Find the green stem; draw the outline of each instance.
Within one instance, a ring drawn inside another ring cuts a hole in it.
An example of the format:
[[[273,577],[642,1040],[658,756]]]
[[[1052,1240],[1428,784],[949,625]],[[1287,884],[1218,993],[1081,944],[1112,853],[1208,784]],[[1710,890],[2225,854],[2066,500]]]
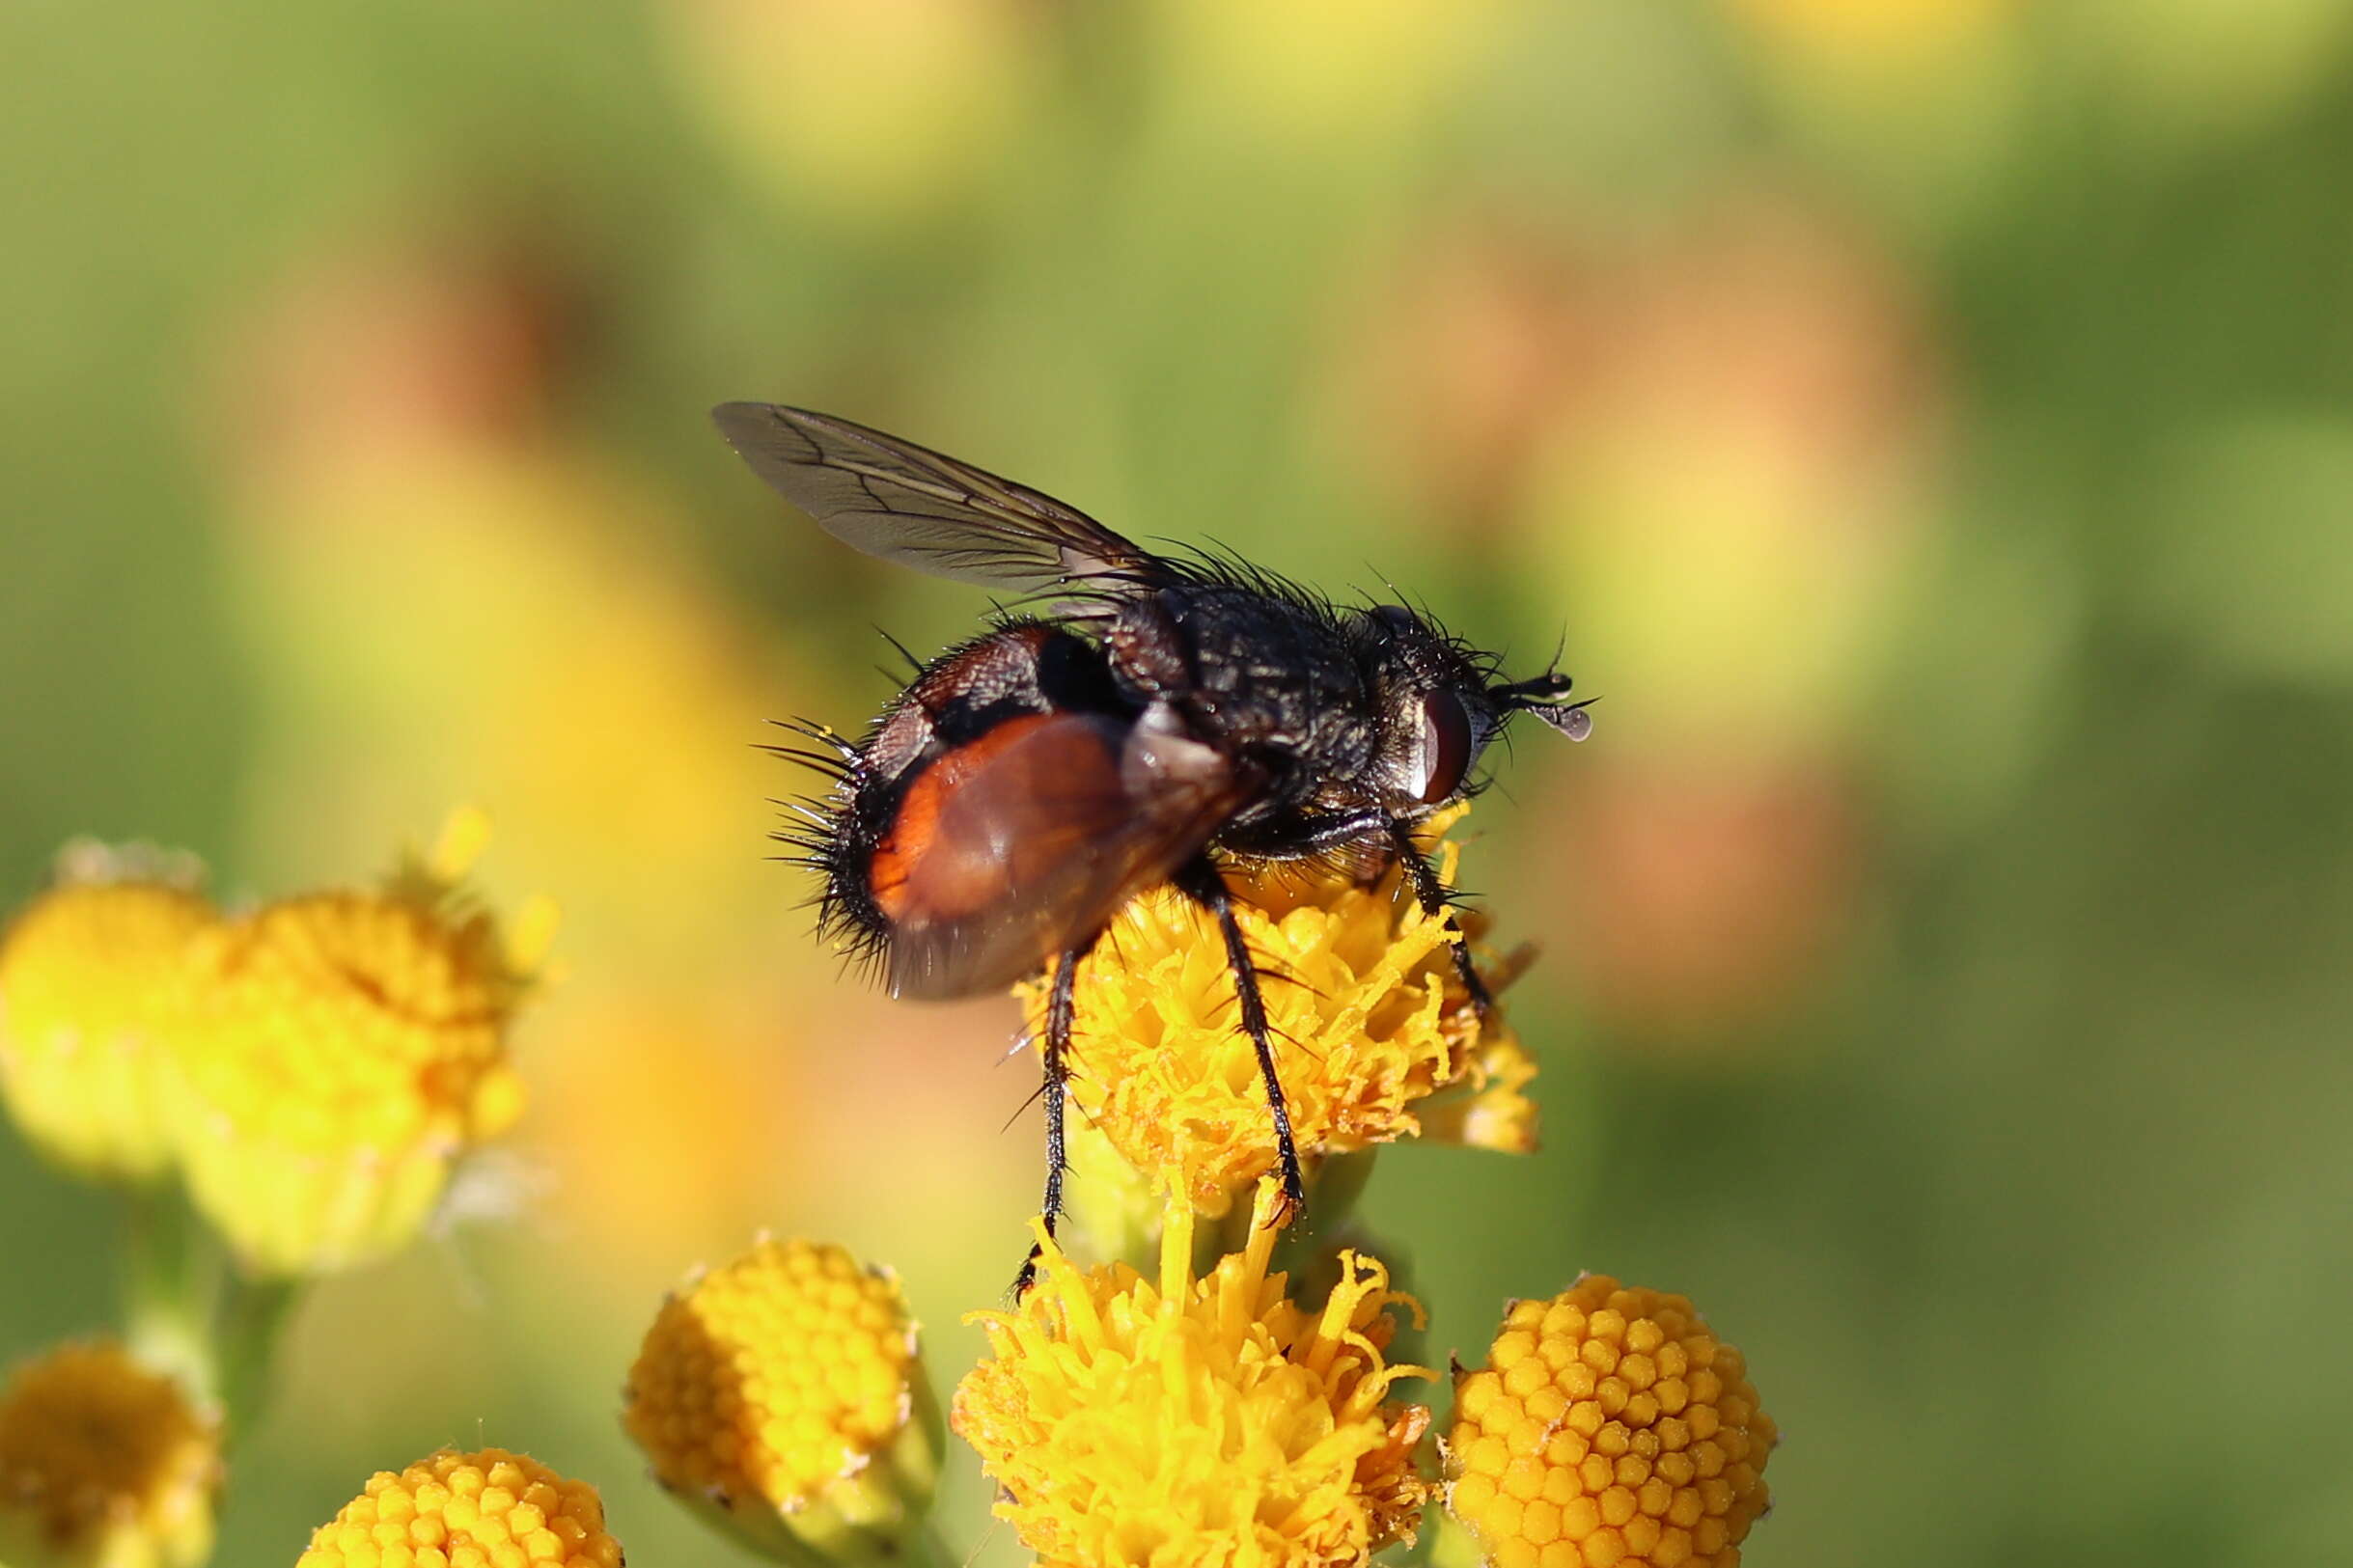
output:
[[[1151,1183],[1121,1157],[1104,1137],[1090,1130],[1074,1129],[1068,1147],[1069,1177],[1066,1248],[1084,1261],[1124,1261],[1149,1276],[1156,1268],[1163,1206]]]
[[[965,1554],[955,1552],[941,1537],[934,1522],[927,1520],[911,1541],[908,1558],[912,1568],[962,1568],[967,1559]]]
[[[125,1340],[144,1362],[179,1376],[197,1398],[208,1399],[218,1396],[211,1327],[219,1286],[219,1256],[208,1231],[199,1223],[178,1187],[152,1184],[127,1191],[123,1313]]]
[[[217,1393],[223,1405],[226,1427],[232,1442],[244,1436],[266,1398],[280,1334],[307,1281],[288,1277],[254,1278],[233,1271],[215,1323],[214,1342],[218,1378]]]

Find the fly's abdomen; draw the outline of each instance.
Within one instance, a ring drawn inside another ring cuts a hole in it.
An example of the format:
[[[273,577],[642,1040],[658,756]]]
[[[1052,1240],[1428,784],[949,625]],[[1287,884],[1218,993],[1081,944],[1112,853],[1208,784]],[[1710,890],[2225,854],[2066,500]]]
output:
[[[834,775],[829,794],[794,806],[807,827],[783,836],[803,852],[793,858],[824,878],[817,904],[825,932],[853,952],[884,953],[908,932],[977,920],[1034,872],[1006,835],[974,826],[973,782],[985,774],[991,798],[1010,792],[1006,781],[1021,774],[1025,794],[1050,808],[1060,792],[1094,798],[1116,782],[1119,707],[1099,651],[1088,641],[1048,624],[1019,621],[1000,626],[927,662],[857,746],[844,748],[839,765],[797,752]],[[1073,717],[1088,724],[1057,726],[1046,746],[1038,727]]]

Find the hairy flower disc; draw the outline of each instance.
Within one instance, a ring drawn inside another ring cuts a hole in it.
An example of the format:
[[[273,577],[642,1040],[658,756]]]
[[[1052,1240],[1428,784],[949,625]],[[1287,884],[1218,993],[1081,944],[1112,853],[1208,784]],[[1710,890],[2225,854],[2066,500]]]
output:
[[[17,1368],[0,1394],[0,1560],[14,1568],[192,1568],[209,1556],[213,1532],[213,1500],[222,1475],[217,1425],[209,1415],[193,1408],[175,1382],[139,1364],[120,1345],[104,1341],[64,1345]]]
[[[623,1568],[623,1548],[606,1532],[602,1503],[593,1486],[567,1479],[528,1457],[493,1447],[473,1454],[445,1449],[398,1472],[378,1472],[360,1495],[316,1531],[295,1568]]]
[[[1194,1213],[1180,1201],[1170,1204],[1157,1282],[1120,1263],[1083,1272],[1044,1237],[1039,1279],[1014,1309],[976,1313],[994,1353],[962,1381],[952,1419],[1004,1491],[996,1509],[1047,1566],[1164,1568],[1252,1563],[1283,1568],[1361,1563],[1388,1543],[1413,1539],[1427,1488],[1411,1459],[1430,1414],[1423,1407],[1386,1401],[1393,1383],[1428,1371],[1384,1362],[1398,1307],[1420,1319],[1414,1300],[1392,1290],[1378,1261],[1343,1252],[1338,1283],[1320,1309],[1288,1299],[1285,1275],[1269,1275],[1275,1196],[1271,1182],[1260,1188],[1249,1246],[1197,1279],[1191,1266]]]
[[[0,948],[0,1096],[34,1144],[69,1169],[95,1176],[134,1179],[155,1176],[170,1164],[171,1147],[157,1099],[174,1009],[182,1002],[182,968],[193,940],[217,921],[209,904],[180,878],[151,875],[111,852],[69,854],[62,882],[23,910]]]
[[[1761,1472],[1778,1434],[1759,1407],[1739,1351],[1716,1338],[1685,1299],[1590,1275],[1554,1300],[1514,1303],[1482,1368],[1458,1379],[1454,1423],[1448,1441],[1448,1509],[1474,1531],[1494,1568],[1736,1568],[1744,1536],[1769,1501]]]
[[[1311,866],[1280,864],[1229,873],[1243,932],[1260,969],[1280,1072],[1300,1151],[1311,1157],[1347,1152],[1420,1134],[1518,1152],[1535,1146],[1535,1108],[1523,1092],[1536,1065],[1508,1025],[1492,1013],[1482,1026],[1452,965],[1452,916],[1428,916],[1401,887],[1396,867],[1370,886]],[[1176,1185],[1203,1213],[1215,1216],[1276,1164],[1276,1146],[1253,1046],[1237,1027],[1233,986],[1215,921],[1173,889],[1162,888],[1131,901],[1077,973],[1072,1058],[1073,1140],[1106,1139],[1130,1169]],[[1032,1037],[1042,1041],[1047,979],[1020,986]],[[1452,884],[1459,847],[1448,840],[1435,848],[1442,875]],[[1433,833],[1459,819],[1459,811],[1433,821]]]
[[[795,1545],[833,1549],[847,1532],[890,1534],[923,1511],[937,1478],[937,1417],[920,1362],[918,1335],[895,1276],[867,1268],[837,1246],[763,1239],[743,1256],[698,1279],[663,1304],[628,1378],[624,1423],[666,1488],[716,1510],[724,1528],[773,1554],[789,1554]]]
[[[191,1001],[180,1037],[173,1102],[176,1138],[193,1199],[252,1267],[272,1273],[351,1265],[396,1250],[413,1236],[441,1192],[455,1159],[473,1143],[508,1128],[520,1113],[524,1091],[507,1054],[508,1025],[531,983],[534,957],[509,949],[489,914],[470,906],[451,881],[411,872],[384,891],[332,891],[279,901],[204,936],[191,959]]]

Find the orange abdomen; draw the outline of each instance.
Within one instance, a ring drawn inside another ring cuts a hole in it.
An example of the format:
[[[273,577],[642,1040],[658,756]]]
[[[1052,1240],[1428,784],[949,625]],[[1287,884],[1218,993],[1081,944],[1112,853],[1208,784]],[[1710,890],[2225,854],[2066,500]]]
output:
[[[980,735],[938,756],[909,782],[869,862],[869,892],[876,908],[895,925],[921,926],[967,921],[1040,882],[1058,857],[1084,850],[1084,833],[1116,820],[1125,812],[1116,725],[1061,714],[1023,714],[998,723]]]

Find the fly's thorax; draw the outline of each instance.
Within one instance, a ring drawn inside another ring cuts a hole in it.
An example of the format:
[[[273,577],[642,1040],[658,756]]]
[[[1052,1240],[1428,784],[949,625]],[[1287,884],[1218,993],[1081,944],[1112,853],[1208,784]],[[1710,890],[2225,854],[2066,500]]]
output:
[[[1310,782],[1360,774],[1372,756],[1371,716],[1358,661],[1344,628],[1326,609],[1226,585],[1182,585],[1124,604],[1105,633],[1104,651],[1122,694],[1144,704],[1161,703],[1179,717],[1194,739],[1266,768],[1280,791],[1286,779]]]

